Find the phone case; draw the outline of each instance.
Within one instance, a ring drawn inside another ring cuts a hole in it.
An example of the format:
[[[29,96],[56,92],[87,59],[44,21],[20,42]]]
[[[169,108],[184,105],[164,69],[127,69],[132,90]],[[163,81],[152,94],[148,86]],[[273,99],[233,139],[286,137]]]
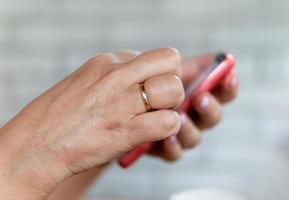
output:
[[[223,53],[219,53],[215,58],[212,64],[206,67],[200,71],[200,73],[194,81],[185,89],[186,93],[186,98],[183,103],[178,110],[178,112],[188,112],[191,107],[191,103],[194,97],[198,94],[205,91],[209,91],[216,87],[220,81],[222,81],[227,74],[232,70],[235,64],[234,57],[230,54]],[[137,160],[144,154],[150,150],[153,147],[154,143],[147,143],[143,144],[128,152],[119,159],[118,163],[122,168],[126,168],[133,164]]]

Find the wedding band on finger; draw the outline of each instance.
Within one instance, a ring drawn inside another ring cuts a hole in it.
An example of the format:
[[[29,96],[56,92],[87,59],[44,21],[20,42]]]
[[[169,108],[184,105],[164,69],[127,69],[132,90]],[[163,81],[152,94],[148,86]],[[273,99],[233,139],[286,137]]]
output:
[[[141,95],[144,105],[144,106],[147,111],[151,111],[152,109],[150,105],[150,104],[147,94],[145,90],[145,86],[144,83],[141,83],[140,85],[140,89]]]

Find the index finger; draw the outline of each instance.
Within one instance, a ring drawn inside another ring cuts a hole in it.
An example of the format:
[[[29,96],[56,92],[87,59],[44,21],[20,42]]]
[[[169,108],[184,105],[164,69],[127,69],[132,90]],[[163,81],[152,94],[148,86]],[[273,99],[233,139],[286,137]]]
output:
[[[157,49],[145,52],[136,57],[128,63],[128,67],[127,78],[130,83],[140,83],[145,81],[148,79],[158,75],[170,74],[174,74],[181,77],[182,73],[181,62],[181,57],[179,53],[176,49],[172,48],[165,48],[161,49]]]

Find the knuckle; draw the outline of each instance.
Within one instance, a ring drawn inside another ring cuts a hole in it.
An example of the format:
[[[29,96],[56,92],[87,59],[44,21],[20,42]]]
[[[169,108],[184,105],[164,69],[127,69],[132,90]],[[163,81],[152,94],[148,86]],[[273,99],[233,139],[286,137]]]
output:
[[[111,53],[104,53],[99,55],[99,59],[106,60],[110,60],[108,61],[115,59],[115,54]]]
[[[116,62],[117,59],[116,58],[115,54],[111,53],[104,53],[97,55],[90,59],[90,62],[95,63],[100,63],[104,62],[107,63],[111,63]]]
[[[177,76],[173,75],[170,77],[171,81],[170,79],[171,85],[170,83],[171,87],[171,91],[170,92],[173,96],[176,102],[175,103],[179,105],[180,104],[184,101],[185,97],[185,93],[183,85],[181,79]]]
[[[166,48],[162,49],[163,54],[165,54],[165,56],[173,60],[174,61],[180,62],[181,60],[181,56],[178,50],[174,48]]]
[[[182,74],[182,70],[181,65],[182,67],[181,63],[182,61],[180,53],[174,48],[166,48],[162,50],[164,55],[168,58],[169,62],[173,63],[171,64],[173,65],[170,65],[173,71],[174,71],[179,75],[181,76]]]
[[[140,54],[140,52],[129,49],[127,50],[122,50],[117,52],[116,55],[121,62],[128,62],[132,60]]]
[[[122,50],[121,50],[117,53],[120,54],[125,54],[133,56],[136,56],[140,54],[140,52],[135,50],[129,49],[124,49]]]
[[[164,129],[169,131],[168,133],[169,135],[169,132],[177,132],[177,130],[179,130],[181,125],[180,122],[180,118],[177,112],[173,111],[166,111],[168,112],[164,113],[161,119],[161,124]]]

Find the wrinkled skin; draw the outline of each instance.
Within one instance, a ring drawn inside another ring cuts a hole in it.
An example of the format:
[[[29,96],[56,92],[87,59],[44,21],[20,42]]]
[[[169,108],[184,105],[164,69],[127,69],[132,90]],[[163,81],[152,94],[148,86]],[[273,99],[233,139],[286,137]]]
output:
[[[2,128],[0,134],[0,185],[3,189],[0,193],[1,199],[46,199],[54,189],[67,178],[95,167],[101,167],[138,145],[147,142],[164,141],[160,143],[161,149],[157,148],[150,153],[160,156],[167,160],[175,160],[180,156],[182,148],[191,148],[199,142],[201,129],[211,127],[220,121],[221,115],[219,102],[225,102],[231,100],[235,95],[235,86],[227,96],[222,92],[216,92],[215,97],[208,93],[200,95],[193,104],[200,105],[198,120],[195,124],[189,116],[184,114],[180,115],[172,109],[180,105],[185,97],[183,83],[186,84],[189,78],[181,75],[183,70],[181,57],[175,49],[168,48],[154,50],[140,54],[131,52],[121,52],[114,54],[101,54],[91,59],[76,71],[45,93],[32,102]],[[154,111],[146,112],[139,90],[139,85],[145,81],[145,86],[151,105]],[[231,74],[229,82],[233,79]]]

